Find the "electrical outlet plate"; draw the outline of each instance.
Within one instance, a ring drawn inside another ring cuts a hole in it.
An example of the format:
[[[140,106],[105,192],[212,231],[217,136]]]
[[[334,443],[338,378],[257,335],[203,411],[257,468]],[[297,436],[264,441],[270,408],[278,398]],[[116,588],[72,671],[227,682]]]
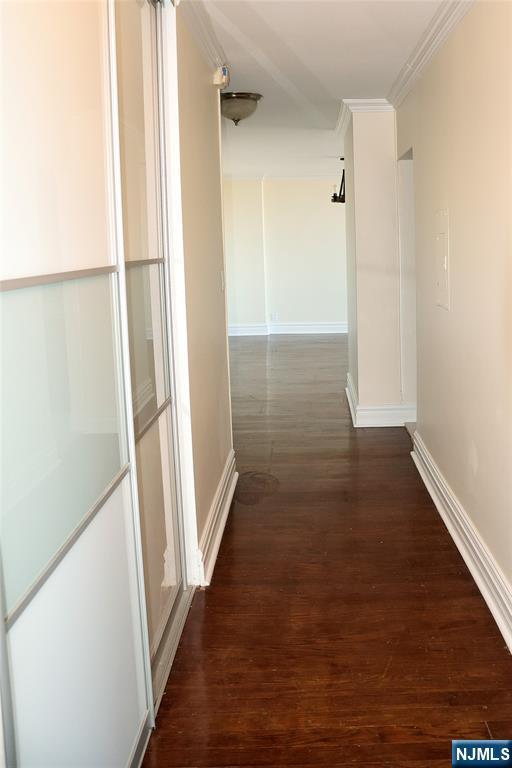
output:
[[[449,213],[448,209],[436,211],[435,220],[435,270],[436,292],[436,305],[450,311],[450,248],[449,225]]]

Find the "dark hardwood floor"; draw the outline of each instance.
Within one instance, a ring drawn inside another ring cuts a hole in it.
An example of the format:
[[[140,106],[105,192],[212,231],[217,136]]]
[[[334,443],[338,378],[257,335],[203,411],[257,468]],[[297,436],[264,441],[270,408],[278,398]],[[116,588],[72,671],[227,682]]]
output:
[[[353,429],[344,393],[347,359],[345,336],[233,338],[231,348],[235,451],[241,476],[210,589],[196,592],[144,764],[148,768],[176,768],[180,766],[341,766],[438,768],[450,766],[451,738],[512,738],[512,660],[490,614],[427,493],[410,458],[411,441],[405,429]]]

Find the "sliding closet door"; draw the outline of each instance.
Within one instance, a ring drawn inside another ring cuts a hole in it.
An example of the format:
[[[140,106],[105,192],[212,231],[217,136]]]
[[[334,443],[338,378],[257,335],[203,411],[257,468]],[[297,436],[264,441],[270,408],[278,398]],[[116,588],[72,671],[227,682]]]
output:
[[[172,617],[172,611],[183,590],[182,581],[172,439],[169,348],[167,336],[165,265],[162,226],[162,198],[160,184],[160,153],[159,132],[156,9],[146,0],[119,0],[116,5],[117,54],[125,256],[132,390],[137,459],[138,489],[141,514],[146,595],[151,652],[154,668],[158,663],[158,652]]]
[[[139,567],[140,550],[133,471],[134,444],[131,405],[125,385],[128,371],[123,279],[119,271],[115,173],[116,159],[110,49],[114,25],[113,8],[104,0],[43,0],[0,4],[2,67],[0,118],[2,143],[0,253],[1,391],[1,497],[0,534],[4,631],[0,634],[2,658],[2,709],[11,762],[22,766],[128,766],[143,730],[152,717],[144,597]]]

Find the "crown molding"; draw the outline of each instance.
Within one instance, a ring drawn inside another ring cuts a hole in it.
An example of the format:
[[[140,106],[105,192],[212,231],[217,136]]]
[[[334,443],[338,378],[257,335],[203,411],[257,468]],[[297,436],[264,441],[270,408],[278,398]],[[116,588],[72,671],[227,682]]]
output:
[[[392,86],[387,100],[396,107],[401,104],[427,65],[453,28],[460,22],[473,5],[475,0],[444,0],[414,50],[405,63]]]
[[[214,31],[205,3],[201,0],[182,0],[179,7],[186,19],[187,25],[207,61],[214,70],[228,63],[226,55]]]
[[[343,103],[346,107],[349,113],[362,112],[388,112],[394,110],[394,106],[385,98],[374,98],[370,99],[343,99]]]
[[[336,134],[343,138],[348,128],[350,121],[350,116],[351,112],[347,104],[342,100],[340,107],[338,118],[335,129]]]

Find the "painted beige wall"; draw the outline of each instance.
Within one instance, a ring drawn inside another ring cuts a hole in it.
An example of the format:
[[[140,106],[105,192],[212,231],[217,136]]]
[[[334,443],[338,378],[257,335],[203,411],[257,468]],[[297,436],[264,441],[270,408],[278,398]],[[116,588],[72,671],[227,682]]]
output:
[[[228,306],[228,317],[230,325],[257,325],[266,323],[265,265],[264,260],[262,183],[260,179],[236,180],[225,179],[223,193],[224,205],[226,271]]]
[[[200,538],[232,445],[231,420],[225,302],[222,275],[224,269],[223,246],[219,124],[219,93],[212,83],[212,71],[204,61],[178,7],[177,26],[182,200],[191,410],[198,534]]]
[[[345,209],[343,205],[333,205],[330,201],[334,185],[339,184],[339,179],[295,179],[227,180],[225,186],[225,226],[230,326],[270,322],[281,323],[346,323]]]
[[[95,0],[91,2],[0,3],[0,16],[2,55],[1,85],[3,105],[10,105],[2,110],[2,146],[10,148],[2,153],[0,228],[0,278],[8,279],[104,266],[112,262],[111,234],[106,213],[110,205],[108,159],[110,136],[105,116],[108,112],[108,62],[106,56],[107,5]],[[30,227],[27,223],[27,211],[31,212]],[[6,258],[4,254],[16,254],[16,258]]]
[[[356,388],[360,406],[381,406],[401,404],[400,335],[400,274],[398,240],[395,111],[362,111],[353,113],[345,152],[349,181],[349,212],[353,219],[349,228],[350,271],[351,281],[355,281],[355,300],[351,298],[352,311],[356,308],[357,342],[351,329],[351,365],[357,365],[357,371],[351,367],[350,372]],[[354,348],[357,343],[357,356]]]
[[[418,308],[418,430],[445,477],[508,578],[512,581],[512,486],[510,467],[512,463],[512,270],[511,248],[512,126],[512,3],[479,2],[471,9],[429,65],[427,71],[398,112],[398,155],[413,146],[414,158]],[[435,298],[434,223],[436,210],[448,208],[450,213],[450,251],[451,311],[437,307]]]

